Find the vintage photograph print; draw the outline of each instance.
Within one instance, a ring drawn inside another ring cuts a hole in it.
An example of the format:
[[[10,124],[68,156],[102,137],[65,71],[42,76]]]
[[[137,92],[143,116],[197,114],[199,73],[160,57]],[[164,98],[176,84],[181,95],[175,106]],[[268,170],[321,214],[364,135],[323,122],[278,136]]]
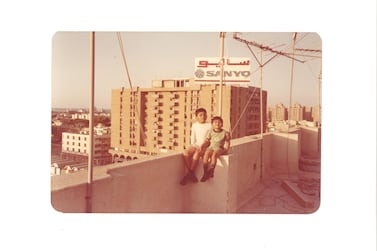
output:
[[[67,213],[176,213],[271,214],[313,214],[320,208],[321,180],[321,145],[322,115],[321,94],[322,70],[322,42],[319,34],[311,32],[127,32],[78,32],[58,31],[52,38],[51,149],[51,205],[57,211]]]

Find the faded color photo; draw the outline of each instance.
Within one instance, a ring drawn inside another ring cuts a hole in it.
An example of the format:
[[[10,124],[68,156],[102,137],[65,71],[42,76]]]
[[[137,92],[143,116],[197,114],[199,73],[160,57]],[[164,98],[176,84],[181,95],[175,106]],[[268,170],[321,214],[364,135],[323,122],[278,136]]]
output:
[[[51,149],[51,204],[55,210],[67,213],[187,213],[275,214],[313,214],[320,206],[321,183],[322,71],[322,42],[319,34],[310,32],[230,32],[57,32],[52,38]]]

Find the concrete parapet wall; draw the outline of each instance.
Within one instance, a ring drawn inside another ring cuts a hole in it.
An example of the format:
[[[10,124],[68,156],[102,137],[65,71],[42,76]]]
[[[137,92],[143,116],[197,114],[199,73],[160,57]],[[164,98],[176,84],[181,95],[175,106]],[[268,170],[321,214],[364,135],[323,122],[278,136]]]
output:
[[[285,133],[274,133],[271,146],[272,147],[271,151],[273,155],[272,155],[271,159],[272,163],[271,164],[272,168],[269,170],[273,173],[270,175],[281,174],[297,174],[298,172],[300,153],[300,130],[295,132]]]
[[[301,145],[301,154],[305,155],[314,156],[319,156],[320,154],[320,146],[321,142],[320,139],[321,135],[320,128],[305,127],[301,127],[301,134],[302,138],[301,142],[303,142]]]
[[[181,211],[184,200],[179,184],[179,179],[183,172],[181,155],[176,153],[156,157],[150,160],[142,160],[134,161],[128,165],[121,167],[110,168],[108,171],[111,181],[111,187],[108,200],[111,206],[106,211],[112,212],[115,209],[119,212],[155,213],[172,213]]]
[[[233,213],[251,198],[260,180],[276,171],[274,165],[279,164],[279,171],[283,172],[287,162],[286,155],[291,159],[290,166],[291,170],[298,169],[298,163],[299,149],[293,144],[299,136],[290,136],[288,146],[293,153],[288,154],[280,153],[287,145],[286,140],[280,135],[266,134],[262,139],[252,136],[232,140],[229,154],[220,157],[215,170],[215,176],[206,182],[190,183],[182,186],[178,183],[184,174],[183,158],[181,153],[171,153],[159,156],[100,167],[95,167],[93,178],[92,212],[105,213],[210,213]],[[51,203],[56,210],[63,212],[86,212],[86,200],[87,174],[85,170],[67,175],[51,177]],[[196,170],[196,176],[200,179],[203,172],[201,163]]]

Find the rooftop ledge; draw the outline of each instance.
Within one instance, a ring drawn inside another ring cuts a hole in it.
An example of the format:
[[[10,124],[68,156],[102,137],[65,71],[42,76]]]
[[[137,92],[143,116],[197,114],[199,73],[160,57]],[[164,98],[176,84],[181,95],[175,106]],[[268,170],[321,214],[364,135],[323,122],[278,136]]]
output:
[[[302,133],[298,131],[294,133],[268,133],[263,135],[263,141],[260,135],[249,136],[232,140],[229,154],[220,157],[216,167],[214,177],[206,182],[190,183],[183,186],[178,183],[185,173],[182,153],[169,153],[105,166],[95,167],[93,171],[92,194],[92,212],[105,213],[114,213],[118,212],[129,213],[234,213],[252,198],[258,191],[257,187],[264,178],[277,174],[297,172],[300,155],[300,138]],[[82,170],[74,173],[51,177],[51,202],[54,209],[61,212],[86,212],[87,170]],[[196,171],[196,175],[199,180],[204,172],[200,163]]]

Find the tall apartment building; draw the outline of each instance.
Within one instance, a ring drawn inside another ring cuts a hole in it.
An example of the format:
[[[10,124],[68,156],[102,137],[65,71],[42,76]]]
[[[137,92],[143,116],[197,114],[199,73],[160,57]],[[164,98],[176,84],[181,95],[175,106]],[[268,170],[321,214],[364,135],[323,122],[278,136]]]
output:
[[[275,121],[284,121],[288,119],[288,111],[286,107],[281,103],[269,108],[270,116],[270,121],[274,122]]]
[[[195,119],[195,110],[200,107],[206,108],[209,122],[212,116],[219,116],[220,85],[210,84],[206,85],[194,83],[193,79],[154,80],[151,88],[121,88],[112,90],[111,125],[111,148],[109,152],[113,155],[114,161],[120,158],[133,159],[138,158],[144,155],[152,155],[171,150],[182,151],[190,142],[190,129]],[[260,89],[253,87],[245,87],[230,85],[224,85],[222,91],[222,117],[224,121],[224,128],[232,132],[232,139],[248,135],[259,134],[261,125],[260,120]],[[263,128],[266,124],[266,108],[267,92],[263,90]]]
[[[304,117],[304,108],[303,106],[299,104],[294,104],[296,105],[291,106],[288,112],[288,120],[298,121],[302,121]]]
[[[73,159],[79,161],[88,161],[89,141],[90,136],[88,130],[83,130],[79,133],[62,132],[62,157],[69,159]],[[113,157],[109,154],[110,144],[110,134],[106,132],[106,128],[95,127],[94,134],[94,144],[93,142],[94,150],[94,154],[93,159],[95,165],[101,165],[111,163]]]

